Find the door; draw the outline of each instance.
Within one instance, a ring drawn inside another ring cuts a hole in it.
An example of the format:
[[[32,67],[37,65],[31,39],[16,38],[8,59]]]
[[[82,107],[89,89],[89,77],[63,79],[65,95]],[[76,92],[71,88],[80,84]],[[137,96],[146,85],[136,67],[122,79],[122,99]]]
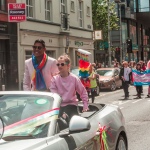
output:
[[[5,90],[4,86],[3,87],[2,89],[2,85],[7,85],[6,84],[6,56],[5,52],[6,54],[5,49],[5,40],[0,40],[0,90]]]

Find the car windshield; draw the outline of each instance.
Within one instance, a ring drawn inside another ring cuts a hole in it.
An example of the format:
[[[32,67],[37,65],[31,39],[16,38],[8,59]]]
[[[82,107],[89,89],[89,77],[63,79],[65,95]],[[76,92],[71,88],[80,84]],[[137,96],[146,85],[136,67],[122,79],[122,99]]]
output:
[[[97,70],[97,73],[101,76],[112,76],[113,74],[113,70]]]
[[[79,76],[79,69],[72,69],[71,72],[72,73],[76,75],[77,76]]]
[[[22,137],[20,136],[29,137],[33,137],[38,138],[39,135],[44,137],[47,136],[48,128],[49,125],[51,120],[54,115],[54,114],[58,116],[58,112],[53,112],[56,110],[52,110],[53,102],[53,98],[49,96],[41,95],[0,95],[0,115],[3,120],[5,128],[4,131],[3,140],[7,140],[8,137],[17,136]]]

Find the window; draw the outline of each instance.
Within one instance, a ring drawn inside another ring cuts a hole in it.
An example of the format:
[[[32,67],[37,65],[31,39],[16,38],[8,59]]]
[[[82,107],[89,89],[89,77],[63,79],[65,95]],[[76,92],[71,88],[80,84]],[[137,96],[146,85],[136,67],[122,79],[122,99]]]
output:
[[[82,27],[83,27],[83,2],[81,1],[79,1],[79,26]]]
[[[26,0],[27,13],[27,17],[32,18],[33,18],[33,7],[34,9],[33,4],[33,0]]]
[[[70,8],[72,12],[75,12],[75,6],[74,1],[71,1],[71,8]]]
[[[45,0],[45,20],[52,21],[52,1],[50,0]]]
[[[61,0],[61,13],[66,13],[66,0]]]
[[[6,11],[6,0],[0,0],[0,10],[2,11]]]
[[[91,7],[87,6],[87,16],[90,16],[90,8]]]
[[[61,0],[61,28],[65,30],[68,30],[69,29],[68,20],[67,7],[67,5],[66,0]]]

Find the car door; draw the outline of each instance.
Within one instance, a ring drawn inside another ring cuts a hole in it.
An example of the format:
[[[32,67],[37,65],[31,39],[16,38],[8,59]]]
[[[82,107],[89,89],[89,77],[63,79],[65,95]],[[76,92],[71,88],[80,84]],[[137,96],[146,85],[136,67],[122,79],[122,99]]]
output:
[[[100,149],[100,145],[99,140],[96,139],[96,133],[98,129],[99,121],[95,114],[90,121],[91,127],[91,129],[90,130],[76,133],[73,133],[69,135],[63,135],[62,137],[62,134],[67,133],[69,131],[68,128],[63,130],[52,137],[47,140],[48,145],[46,150],[50,149],[57,150],[98,150]]]
[[[91,119],[89,119],[91,125],[91,129],[87,131],[76,133],[70,135],[73,137],[73,138],[76,144],[76,149],[74,150],[98,150],[100,149],[100,145],[99,138],[98,139],[96,134],[99,128],[99,120],[97,116],[98,115],[94,115]]]

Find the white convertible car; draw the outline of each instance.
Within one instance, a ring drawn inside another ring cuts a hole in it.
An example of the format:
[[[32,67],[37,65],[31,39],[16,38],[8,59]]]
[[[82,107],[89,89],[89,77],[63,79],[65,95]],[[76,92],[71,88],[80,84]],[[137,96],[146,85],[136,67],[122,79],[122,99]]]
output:
[[[60,105],[62,100],[60,96],[54,93],[46,92],[40,92],[10,91],[0,92],[0,116],[4,123],[0,123],[0,134],[1,138],[0,143],[0,150],[101,150],[127,150],[128,146],[127,137],[125,127],[124,118],[119,107],[113,105],[97,104],[89,104],[89,111],[82,113],[83,106],[80,102],[78,105],[79,116],[73,116],[69,122],[65,119],[59,117],[59,111]]]

